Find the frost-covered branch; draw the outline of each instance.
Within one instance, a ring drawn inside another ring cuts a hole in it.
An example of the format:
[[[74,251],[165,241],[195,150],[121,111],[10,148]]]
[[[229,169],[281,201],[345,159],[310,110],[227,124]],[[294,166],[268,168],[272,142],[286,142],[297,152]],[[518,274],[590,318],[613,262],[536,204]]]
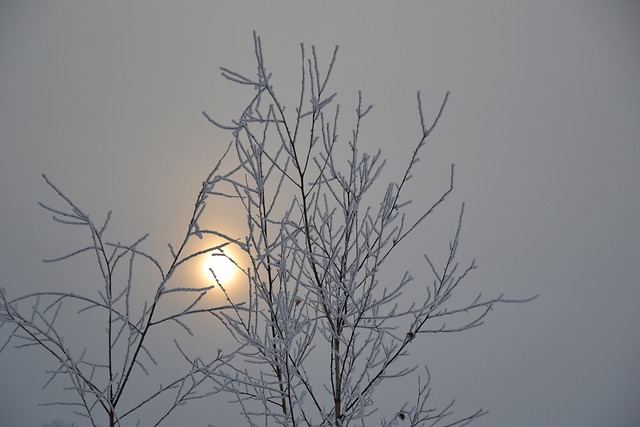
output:
[[[197,257],[219,250],[234,240],[195,251],[187,250],[189,242],[204,235],[226,236],[212,230],[200,229],[198,222],[205,210],[206,200],[226,175],[220,172],[224,155],[205,180],[198,195],[184,237],[176,247],[170,245],[171,258],[167,266],[141,248],[147,235],[128,244],[106,241],[111,212],[99,227],[90,217],[47,177],[43,175],[46,182],[65,203],[61,208],[41,204],[53,217],[55,221],[64,225],[84,228],[89,234],[89,245],[45,261],[58,262],[91,254],[102,279],[101,288],[85,290],[81,293],[57,290],[46,290],[10,299],[4,289],[0,289],[0,328],[10,328],[0,350],[6,350],[12,341],[17,348],[38,347],[51,355],[57,364],[45,386],[66,379],[65,389],[75,391],[77,399],[57,403],[74,407],[74,411],[93,425],[122,425],[122,420],[131,417],[138,409],[163,396],[174,394],[174,400],[156,421],[156,426],[177,407],[191,400],[208,397],[219,390],[215,389],[200,390],[213,366],[224,364],[230,356],[219,353],[213,361],[205,365],[199,359],[187,361],[187,373],[146,396],[125,393],[139,375],[149,375],[151,367],[157,363],[149,344],[149,332],[172,321],[190,334],[189,317],[205,314],[209,319],[211,314],[228,309],[230,305],[209,307],[203,298],[216,286],[174,286],[170,282],[176,271]],[[80,349],[75,336],[67,333],[60,319],[78,318],[76,322],[85,317],[104,321],[102,329],[90,332],[94,340]],[[144,268],[144,263],[160,274],[155,289],[137,283],[135,270]],[[160,303],[173,310],[159,312]],[[140,300],[140,293],[147,295]]]
[[[146,425],[159,425],[180,405],[226,391],[238,408],[246,425],[315,426],[345,427],[351,425],[463,426],[486,413],[483,409],[462,418],[453,416],[453,401],[443,408],[431,408],[430,373],[409,396],[388,422],[378,408],[378,391],[391,379],[408,381],[417,368],[406,361],[415,342],[429,338],[429,334],[465,331],[480,325],[496,304],[531,301],[479,295],[466,303],[461,291],[477,264],[459,261],[464,205],[448,248],[424,248],[427,270],[414,279],[407,266],[393,277],[390,259],[405,263],[408,237],[419,235],[437,210],[447,203],[454,189],[454,166],[443,180],[438,195],[423,206],[413,205],[410,194],[422,170],[419,166],[450,99],[447,91],[433,120],[425,116],[422,97],[417,91],[418,125],[413,137],[404,129],[401,137],[411,139],[405,167],[390,177],[382,151],[362,148],[380,145],[363,131],[373,111],[358,91],[352,116],[341,111],[338,93],[331,90],[331,77],[336,70],[338,47],[325,63],[316,48],[300,48],[300,92],[290,101],[285,99],[267,63],[261,39],[254,33],[255,74],[221,68],[222,77],[253,92],[245,108],[226,121],[203,113],[211,124],[231,134],[232,140],[200,187],[182,239],[170,245],[168,263],[143,250],[147,236],[123,242],[107,240],[111,212],[99,226],[45,176],[45,180],[64,203],[62,208],[41,204],[60,224],[86,229],[89,243],[46,261],[58,262],[90,255],[103,283],[81,294],[50,289],[12,299],[0,288],[0,330],[9,330],[0,352],[14,342],[18,347],[38,347],[52,355],[57,364],[46,384],[66,378],[77,398],[63,402],[92,424],[121,425],[157,399],[168,399],[164,411]],[[152,375],[156,364],[150,332],[175,326],[193,336],[192,319],[201,317],[222,324],[237,346],[227,353],[195,357],[176,340],[174,347],[187,369],[144,396],[129,393],[139,375]],[[221,253],[230,245],[242,251],[242,261],[231,259],[241,273],[247,300],[237,303],[213,270],[210,287],[173,282],[176,272],[202,256]],[[78,348],[64,332],[60,318],[88,315],[103,322],[94,347]],[[207,202],[211,199],[226,210],[238,209],[245,218],[245,230],[236,237],[207,227]],[[153,287],[139,287],[136,271],[149,267],[158,278]],[[209,307],[206,297],[214,288],[222,294],[225,304]],[[190,243],[197,239],[207,240],[205,248],[193,250]],[[342,131],[348,119],[350,131]]]
[[[371,109],[358,91],[357,105],[349,138],[345,140],[339,133],[342,116],[337,94],[329,90],[329,79],[336,65],[337,47],[325,70],[314,46],[309,57],[305,46],[301,46],[300,90],[293,113],[289,112],[268,69],[260,37],[253,35],[257,78],[224,68],[221,75],[234,83],[254,88],[256,93],[244,110],[227,125],[204,114],[216,126],[232,133],[237,173],[225,177],[246,217],[247,228],[242,247],[250,263],[245,272],[250,293],[247,310],[220,313],[219,317],[240,345],[242,358],[230,363],[227,369],[210,375],[224,379],[247,421],[287,426],[302,425],[346,426],[352,423],[364,425],[375,416],[375,391],[387,379],[405,377],[416,369],[403,363],[413,341],[424,338],[426,333],[456,332],[478,326],[495,304],[522,301],[479,297],[471,303],[455,307],[451,300],[475,266],[475,261],[463,269],[456,260],[462,225],[462,209],[454,239],[449,246],[445,266],[439,268],[425,255],[435,278],[432,287],[420,278],[425,290],[423,300],[408,300],[406,293],[416,280],[406,272],[394,285],[381,275],[391,255],[402,250],[407,236],[419,233],[426,220],[444,203],[454,189],[454,168],[439,197],[422,210],[412,206],[408,193],[414,175],[420,172],[418,164],[450,98],[447,92],[433,121],[428,123],[418,91],[419,132],[405,168],[397,180],[382,184],[385,162],[380,150],[371,154],[362,150],[362,126]],[[426,387],[419,386],[416,426],[444,419],[450,407],[430,418],[425,415]],[[456,322],[453,327],[441,320],[449,317]],[[484,413],[479,410],[469,421]]]

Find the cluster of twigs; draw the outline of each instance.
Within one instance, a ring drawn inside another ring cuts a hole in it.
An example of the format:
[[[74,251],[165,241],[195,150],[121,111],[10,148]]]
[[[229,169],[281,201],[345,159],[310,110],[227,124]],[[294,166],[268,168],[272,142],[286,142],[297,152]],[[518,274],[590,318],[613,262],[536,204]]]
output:
[[[0,327],[12,327],[0,350],[4,350],[13,340],[17,347],[38,347],[53,356],[57,364],[45,386],[60,376],[70,382],[64,388],[74,390],[78,399],[49,403],[45,405],[67,405],[94,426],[99,425],[99,420],[106,416],[109,426],[119,425],[153,400],[168,396],[163,412],[149,425],[157,425],[179,406],[191,400],[209,396],[217,390],[202,387],[209,371],[225,363],[229,356],[218,351],[206,364],[200,357],[193,360],[185,367],[185,372],[176,376],[166,384],[144,395],[125,393],[140,374],[151,375],[150,368],[158,364],[148,346],[150,331],[172,322],[193,334],[184,319],[201,314],[211,314],[229,307],[202,307],[203,297],[215,287],[168,287],[167,284],[176,271],[198,256],[219,250],[221,245],[190,253],[185,250],[189,241],[201,235],[197,224],[206,206],[207,192],[204,186],[197,197],[194,210],[183,239],[176,250],[169,244],[171,258],[168,268],[164,269],[159,261],[141,248],[147,234],[130,244],[105,240],[111,215],[110,211],[102,225],[97,226],[88,215],[47,178],[43,175],[46,182],[66,204],[63,208],[55,208],[41,203],[42,207],[51,213],[55,221],[62,224],[86,229],[91,237],[89,245],[65,255],[44,262],[59,262],[88,253],[92,255],[102,281],[102,288],[88,290],[86,294],[61,291],[43,291],[10,299],[5,290],[0,288]],[[90,349],[78,347],[79,337],[65,335],[60,319],[65,316],[89,316],[104,319],[105,330],[87,331],[91,336],[98,336],[101,343]],[[136,267],[142,262],[148,262],[160,275],[155,288],[145,301],[138,301],[133,295],[139,288],[148,289],[148,284],[137,284],[134,278]],[[161,301],[174,297],[167,306],[179,309],[167,314],[158,314]],[[126,280],[118,280],[120,270],[125,270]],[[209,182],[219,169],[219,164],[211,173]],[[185,294],[190,301],[184,308],[184,298]]]
[[[254,78],[223,68],[222,75],[235,83],[253,88],[257,92],[238,118],[227,126],[204,113],[215,126],[232,131],[239,169],[226,180],[234,189],[226,196],[238,198],[247,215],[247,234],[245,240],[237,243],[251,261],[245,273],[250,290],[249,310],[217,313],[241,346],[242,361],[230,364],[232,372],[221,373],[241,407],[249,426],[267,418],[278,425],[345,426],[357,421],[363,425],[375,411],[375,391],[384,380],[406,376],[416,368],[393,369],[420,333],[462,331],[479,325],[495,303],[522,301],[480,297],[466,306],[452,307],[449,300],[476,264],[460,267],[456,259],[461,233],[463,207],[445,264],[439,268],[425,255],[435,279],[429,287],[423,280],[425,299],[407,304],[402,298],[412,278],[407,272],[392,286],[381,281],[380,272],[391,253],[400,250],[406,237],[415,231],[453,191],[453,165],[448,186],[436,200],[411,220],[406,192],[420,156],[447,103],[447,94],[434,121],[427,125],[419,92],[417,98],[421,131],[400,181],[388,183],[385,191],[375,193],[384,164],[380,151],[372,155],[360,150],[360,127],[371,106],[365,107],[359,93],[354,125],[348,142],[339,138],[340,107],[333,104],[338,94],[328,92],[328,83],[336,61],[337,47],[324,73],[314,47],[309,58],[302,45],[301,90],[296,108],[290,114],[278,96],[265,63],[260,37],[254,36],[258,76]],[[406,419],[416,420],[414,425],[442,421],[451,413],[447,409],[432,419],[432,409],[424,409],[428,393],[419,387],[420,402]],[[472,314],[454,327],[438,321],[465,312]],[[481,411],[450,425],[461,425],[485,413]],[[436,330],[430,328],[432,318],[439,324]],[[323,352],[318,359],[312,353]]]
[[[376,393],[387,380],[406,377],[418,368],[403,364],[413,342],[430,333],[459,332],[478,326],[495,304],[528,301],[478,297],[470,303],[455,305],[451,298],[476,266],[475,260],[462,267],[457,260],[464,208],[460,209],[458,224],[441,266],[424,256],[434,278],[415,280],[407,271],[391,283],[383,273],[391,254],[404,250],[407,236],[414,234],[454,190],[454,165],[446,186],[431,205],[415,210],[406,196],[421,155],[448,102],[447,93],[433,122],[427,123],[418,91],[417,104],[420,128],[406,168],[396,181],[380,184],[385,163],[380,151],[372,154],[361,151],[361,126],[372,106],[364,106],[360,92],[350,137],[345,141],[339,134],[340,108],[328,84],[337,58],[337,48],[324,72],[314,47],[310,56],[302,45],[300,94],[294,111],[288,111],[276,92],[271,74],[267,71],[260,38],[254,34],[257,74],[255,78],[223,68],[224,78],[255,90],[255,95],[237,118],[226,125],[204,113],[211,123],[232,133],[234,139],[204,182],[183,240],[177,248],[170,247],[171,261],[166,269],[151,255],[141,249],[146,235],[127,245],[104,240],[110,216],[100,227],[45,177],[67,206],[63,210],[43,205],[60,223],[87,228],[91,244],[70,254],[49,261],[59,261],[91,252],[103,279],[103,287],[90,295],[45,291],[11,299],[0,289],[0,326],[13,326],[3,348],[13,339],[21,346],[37,346],[49,352],[59,362],[49,381],[63,373],[79,399],[66,403],[97,426],[98,413],[106,414],[110,426],[121,425],[124,419],[160,396],[174,396],[154,422],[159,425],[178,405],[223,391],[231,394],[247,424],[294,426],[398,425],[463,426],[486,413],[482,409],[461,418],[452,417],[452,403],[438,410],[429,406],[430,376],[424,381],[419,375],[414,405],[406,404],[386,416],[377,412]],[[173,321],[192,334],[185,318],[204,315],[219,320],[239,345],[227,355],[219,351],[205,363],[201,357],[190,357],[175,343],[188,365],[185,373],[134,403],[122,404],[125,391],[138,373],[150,374],[147,365],[156,363],[148,346],[149,331]],[[249,261],[247,266],[233,260],[242,271],[248,301],[234,301],[214,275],[229,304],[202,308],[203,298],[213,287],[167,287],[175,271],[200,255],[221,251],[227,245],[235,245]],[[79,316],[90,311],[105,319],[103,359],[90,361],[85,352],[73,353],[56,323],[64,308],[74,303]],[[199,226],[209,196],[241,207],[246,214],[246,234],[236,238]],[[141,304],[131,303],[134,267],[140,260],[152,264],[160,278],[152,296]],[[160,316],[159,301],[184,294],[193,296],[187,307]],[[192,253],[185,250],[190,239],[211,235],[225,242]],[[423,299],[407,298],[409,285],[423,289]],[[126,269],[124,284],[113,280],[116,269]]]

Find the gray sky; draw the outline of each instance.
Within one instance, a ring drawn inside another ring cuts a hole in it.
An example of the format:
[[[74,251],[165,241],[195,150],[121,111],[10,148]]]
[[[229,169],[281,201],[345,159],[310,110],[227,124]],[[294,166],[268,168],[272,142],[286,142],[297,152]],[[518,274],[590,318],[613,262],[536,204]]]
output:
[[[381,148],[394,168],[408,156],[417,127],[415,90],[423,91],[428,112],[433,114],[447,89],[453,95],[422,165],[435,186],[446,184],[449,163],[456,162],[457,188],[451,203],[407,249],[407,258],[419,260],[428,239],[453,231],[451,217],[463,199],[467,205],[461,256],[477,259],[480,266],[467,284],[470,293],[519,297],[541,294],[534,303],[497,308],[482,328],[460,334],[434,337],[415,347],[416,361],[430,365],[437,402],[456,397],[459,411],[469,412],[481,407],[491,412],[475,426],[626,426],[639,418],[640,358],[640,281],[637,270],[640,253],[640,49],[640,8],[636,1],[477,1],[445,2],[315,2],[274,1],[263,7],[247,2],[99,2],[1,2],[0,15],[0,284],[14,297],[30,291],[84,285],[92,280],[91,271],[78,264],[44,265],[40,261],[81,243],[79,233],[70,236],[36,205],[38,201],[56,202],[39,175],[45,173],[79,204],[98,217],[114,209],[113,233],[121,237],[151,233],[150,247],[178,239],[200,185],[229,137],[208,125],[201,111],[229,121],[246,100],[246,95],[219,77],[219,66],[253,72],[252,29],[262,36],[267,60],[283,93],[293,96],[298,84],[299,41],[315,45],[326,59],[336,43],[341,45],[334,81],[341,102],[351,109],[359,88],[374,108],[365,129],[367,149]],[[52,399],[54,389],[40,390],[46,378],[38,368],[47,358],[32,350],[10,351],[0,356],[0,425],[37,426],[56,418],[70,420],[64,409],[38,407],[37,403]],[[223,398],[180,415],[206,426],[208,410],[231,412]],[[415,193],[415,203],[427,202],[428,190]],[[224,225],[231,215],[222,212],[213,220]],[[427,270],[419,263],[411,266],[415,275]]]

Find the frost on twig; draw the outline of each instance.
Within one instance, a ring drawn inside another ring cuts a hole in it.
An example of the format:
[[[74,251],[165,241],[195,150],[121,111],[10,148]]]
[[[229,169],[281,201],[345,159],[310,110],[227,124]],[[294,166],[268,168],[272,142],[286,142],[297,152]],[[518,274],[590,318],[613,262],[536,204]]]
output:
[[[413,403],[406,402],[388,421],[384,418],[381,421],[381,426],[385,427],[402,426],[408,426],[412,427],[425,426],[461,427],[467,425],[476,419],[489,413],[481,409],[471,414],[452,421],[457,417],[452,417],[455,400],[452,401],[443,408],[435,408],[428,406],[429,398],[432,390],[430,385],[431,381],[431,376],[429,371],[425,365],[424,369],[427,378],[417,375],[417,392]]]
[[[405,377],[416,369],[403,364],[413,342],[424,339],[427,333],[457,332],[478,326],[495,304],[522,301],[479,297],[473,303],[454,307],[452,297],[476,265],[461,266],[456,258],[461,237],[463,205],[453,240],[446,251],[446,264],[439,266],[424,256],[434,278],[432,285],[424,277],[417,280],[405,272],[394,285],[381,278],[390,255],[404,246],[406,237],[417,232],[434,211],[442,205],[454,189],[454,168],[439,197],[417,211],[407,196],[413,174],[419,173],[418,163],[450,97],[447,92],[434,119],[428,123],[418,91],[419,131],[405,170],[379,191],[385,163],[380,151],[370,154],[361,149],[361,126],[371,107],[364,104],[360,92],[349,138],[345,139],[338,130],[343,116],[328,83],[336,63],[337,47],[325,68],[315,48],[301,47],[300,92],[294,109],[287,109],[267,68],[260,37],[254,34],[257,79],[223,68],[222,76],[234,83],[252,86],[255,96],[229,125],[205,115],[213,125],[231,132],[237,172],[224,178],[235,190],[234,196],[246,214],[246,232],[242,247],[250,262],[246,275],[251,295],[245,311],[229,311],[217,314],[239,344],[239,359],[229,363],[224,371],[211,372],[211,377],[225,382],[248,425],[319,426],[373,425],[376,417],[376,390],[388,379]],[[402,411],[413,425],[434,425],[449,415],[450,405],[439,412],[424,409],[429,390],[420,383],[416,407]],[[405,294],[411,282],[417,282],[425,288],[422,300],[409,300]],[[485,413],[481,411],[448,425],[461,425]]]
[[[119,425],[140,413],[139,409],[156,400],[163,399],[168,402],[155,421],[145,420],[145,425],[158,425],[177,407],[192,400],[208,397],[219,390],[202,387],[209,371],[217,369],[231,356],[219,353],[206,364],[199,359],[187,361],[186,374],[172,374],[173,380],[147,395],[126,393],[140,375],[148,375],[157,363],[150,346],[150,331],[174,323],[191,335],[188,319],[199,314],[207,317],[228,307],[206,307],[202,298],[216,286],[195,287],[191,286],[166,287],[176,270],[196,257],[220,249],[225,243],[194,252],[187,251],[187,244],[193,237],[222,234],[200,228],[198,222],[205,208],[205,201],[216,185],[214,176],[220,176],[221,160],[212,171],[198,195],[184,238],[177,247],[170,246],[171,258],[167,268],[156,258],[142,249],[146,235],[128,244],[106,240],[111,211],[99,226],[77,205],[44,175],[45,181],[65,203],[61,209],[40,203],[52,215],[55,221],[64,225],[83,228],[89,236],[89,244],[75,251],[44,261],[57,262],[91,254],[101,279],[101,287],[81,293],[47,290],[10,299],[4,289],[0,289],[0,328],[8,331],[0,347],[0,353],[12,342],[18,347],[38,347],[52,356],[58,365],[49,374],[45,387],[57,381],[67,382],[63,387],[76,393],[73,399],[49,403],[66,405],[92,425]],[[78,348],[78,337],[66,333],[64,319],[74,318],[77,323],[84,316],[103,320],[104,324],[99,330],[89,332],[98,340],[90,342],[93,347]],[[141,302],[139,294],[149,287],[136,284],[135,272],[144,262],[155,270],[158,278],[156,286]],[[174,310],[158,309],[161,303]]]
[[[247,74],[221,68],[222,77],[253,92],[248,105],[227,123],[203,112],[209,123],[230,133],[232,140],[201,186],[182,242],[168,246],[170,263],[163,263],[143,249],[147,235],[127,243],[107,241],[110,212],[102,224],[97,224],[45,176],[45,180],[64,202],[64,208],[41,205],[61,224],[86,229],[89,243],[47,261],[61,261],[91,254],[103,283],[84,294],[46,290],[12,299],[0,288],[0,330],[7,331],[0,353],[12,342],[19,347],[38,347],[52,355],[57,364],[46,384],[65,378],[77,398],[62,402],[92,425],[122,425],[152,401],[167,397],[168,403],[149,425],[159,425],[178,405],[225,391],[237,407],[245,425],[318,426],[344,427],[354,425],[463,426],[485,414],[484,409],[462,417],[453,414],[453,402],[440,409],[430,407],[430,376],[418,379],[417,389],[408,393],[406,404],[388,413],[379,408],[378,391],[391,379],[410,382],[418,368],[406,362],[412,347],[432,334],[460,332],[479,326],[495,305],[530,301],[478,295],[472,302],[460,303],[457,297],[477,264],[460,262],[457,255],[461,241],[464,204],[448,248],[426,248],[424,271],[416,278],[407,270],[390,279],[388,267],[392,254],[402,255],[409,236],[420,233],[428,219],[447,202],[454,189],[454,165],[443,179],[439,195],[423,206],[413,205],[409,193],[423,156],[449,101],[446,93],[434,118],[425,116],[421,94],[417,93],[418,124],[406,167],[385,183],[385,159],[381,151],[365,152],[361,128],[373,110],[358,91],[354,115],[343,113],[329,84],[336,65],[338,47],[324,66],[315,47],[310,52],[301,44],[300,89],[291,109],[280,95],[265,58],[260,37],[254,34],[255,73]],[[186,363],[186,371],[144,396],[127,394],[138,375],[152,375],[156,363],[149,331],[174,325],[188,334],[195,334],[188,319],[199,315],[221,323],[238,346],[228,354],[218,353],[208,358],[194,356],[175,340],[175,350]],[[168,285],[175,271],[207,253],[222,253],[228,244],[237,247],[249,262],[241,267],[248,297],[244,304],[237,304],[215,274],[212,286]],[[79,317],[89,313],[104,321],[100,351],[73,347],[73,336],[65,336],[59,320],[70,313]],[[207,200],[227,209],[238,207],[244,214],[246,228],[239,238],[205,227]],[[133,274],[140,264],[150,266],[159,278],[149,297],[140,303]],[[203,307],[206,294],[216,286],[227,301],[224,306]],[[214,237],[223,241],[199,251],[187,251],[187,242]],[[351,121],[350,132],[342,132],[344,117]]]

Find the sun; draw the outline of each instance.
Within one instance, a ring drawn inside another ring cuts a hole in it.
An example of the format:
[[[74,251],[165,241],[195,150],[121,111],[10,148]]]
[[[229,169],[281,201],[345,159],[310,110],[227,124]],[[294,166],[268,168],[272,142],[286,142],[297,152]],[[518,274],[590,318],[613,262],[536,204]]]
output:
[[[234,278],[239,268],[228,258],[234,258],[228,249],[223,252],[219,250],[216,250],[206,255],[202,264],[202,272],[208,281],[215,282],[216,278],[223,285],[230,283]]]

